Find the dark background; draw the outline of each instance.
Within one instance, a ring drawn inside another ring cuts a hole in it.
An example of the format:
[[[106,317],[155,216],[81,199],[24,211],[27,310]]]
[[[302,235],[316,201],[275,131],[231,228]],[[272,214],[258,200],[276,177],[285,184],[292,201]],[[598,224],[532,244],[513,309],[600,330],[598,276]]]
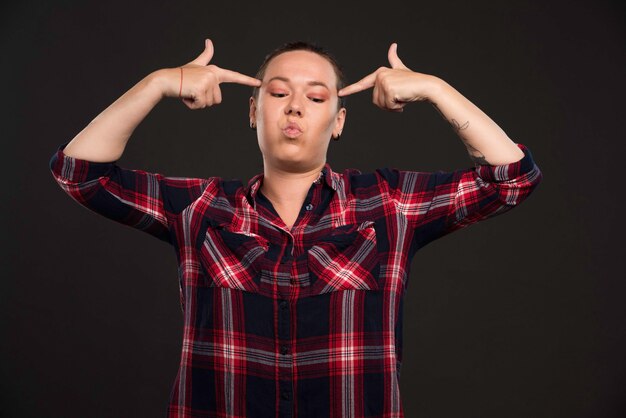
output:
[[[267,52],[287,40],[306,39],[324,44],[340,59],[351,83],[385,64],[390,43],[399,42],[398,54],[409,68],[445,79],[498,123],[514,141],[528,145],[545,177],[541,185],[518,209],[436,240],[415,255],[405,304],[404,359],[400,381],[406,417],[626,417],[626,329],[623,202],[625,33],[625,13],[621,2],[593,1],[506,2],[468,1],[346,3],[342,2],[144,2],[116,1],[25,1],[0,9],[1,18],[3,167],[2,242],[0,415],[10,417],[163,417],[180,356],[182,328],[175,253],[171,247],[143,233],[88,212],[63,193],[49,172],[48,161],[60,143],[71,139],[100,112],[151,71],[185,64],[202,52],[206,36],[214,40],[216,65],[253,75]],[[241,178],[244,182],[263,169],[255,134],[248,128],[248,87],[224,84],[222,105],[193,112],[176,99],[162,100],[134,132],[119,165],[175,176]],[[381,111],[371,103],[371,90],[349,97],[347,122],[341,142],[331,142],[327,158],[336,172],[352,166],[365,172],[384,166],[423,171],[450,170],[472,166],[462,142],[433,108],[425,103],[410,104],[402,114]]]

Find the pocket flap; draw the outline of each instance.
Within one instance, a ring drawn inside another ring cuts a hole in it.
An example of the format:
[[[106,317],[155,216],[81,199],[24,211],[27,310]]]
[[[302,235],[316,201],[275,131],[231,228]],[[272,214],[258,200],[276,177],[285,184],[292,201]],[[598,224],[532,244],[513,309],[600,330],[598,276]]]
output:
[[[262,261],[264,254],[269,250],[269,243],[267,239],[259,235],[245,231],[239,231],[225,225],[209,224],[199,250],[201,264],[211,282],[211,286],[223,287],[254,292],[258,292]]]
[[[347,289],[364,290],[379,290],[379,275],[380,265],[377,247],[376,232],[373,221],[366,221],[359,224],[350,224],[336,228],[328,235],[320,238],[308,250],[307,258],[311,284],[310,291],[312,295]]]

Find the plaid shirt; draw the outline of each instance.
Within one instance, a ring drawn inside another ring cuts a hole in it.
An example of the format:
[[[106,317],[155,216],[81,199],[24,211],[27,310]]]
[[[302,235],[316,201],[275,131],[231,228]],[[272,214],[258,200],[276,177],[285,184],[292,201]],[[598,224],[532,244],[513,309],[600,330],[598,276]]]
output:
[[[115,163],[96,163],[70,157],[62,153],[67,141],[53,154],[48,164],[57,183],[78,203],[103,216],[148,233],[173,245],[176,252],[184,329],[179,370],[173,384],[167,410],[168,417],[239,417],[258,418],[281,417],[404,417],[399,385],[402,356],[402,300],[407,288],[411,259],[422,246],[451,232],[507,211],[524,201],[543,178],[527,147],[517,144],[525,155],[519,162],[498,166],[480,165],[451,172],[422,172],[383,168],[364,174],[354,168],[335,173],[326,162],[322,177],[312,184],[293,227],[289,230],[260,189],[263,174],[256,175],[245,186],[238,180],[168,177],[155,173],[121,168]]]

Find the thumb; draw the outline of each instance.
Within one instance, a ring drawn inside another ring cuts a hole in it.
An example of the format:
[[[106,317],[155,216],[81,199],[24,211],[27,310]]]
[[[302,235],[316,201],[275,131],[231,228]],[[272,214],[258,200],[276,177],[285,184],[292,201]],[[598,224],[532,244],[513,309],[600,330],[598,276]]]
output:
[[[388,54],[388,59],[390,64],[392,68],[396,69],[400,68],[401,69],[408,69],[403,63],[400,59],[397,54],[397,43],[392,43],[389,49]]]
[[[192,64],[201,65],[205,66],[208,65],[212,58],[214,53],[214,49],[212,41],[209,39],[205,39],[205,48],[201,54],[195,59],[191,62]]]

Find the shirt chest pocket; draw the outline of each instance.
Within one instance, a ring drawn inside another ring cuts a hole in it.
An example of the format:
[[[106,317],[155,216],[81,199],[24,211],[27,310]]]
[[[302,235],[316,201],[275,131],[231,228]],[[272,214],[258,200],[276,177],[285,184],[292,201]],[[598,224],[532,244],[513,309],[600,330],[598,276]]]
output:
[[[253,292],[259,292],[259,282],[264,256],[270,246],[267,239],[259,235],[248,232],[235,230],[231,226],[210,223],[207,228],[199,243],[199,254],[201,264],[210,281],[210,286],[229,288]]]
[[[357,224],[349,224],[335,228],[328,234],[316,239],[307,251],[306,258],[308,265],[310,285],[309,294],[313,295],[348,289],[373,291],[379,290],[380,260],[377,245],[376,232],[373,221],[367,221]]]
[[[284,264],[282,268],[265,257],[271,243],[265,237],[252,233],[235,229],[229,225],[219,224],[209,221],[206,231],[199,239],[197,245],[201,265],[209,281],[208,286],[227,288],[263,294],[270,298],[276,290],[274,286],[275,282],[281,287],[299,286],[300,297],[313,296],[335,291],[348,290],[379,290],[379,275],[380,265],[377,247],[376,232],[373,221],[344,225],[320,235],[310,237],[304,245],[305,251],[290,262]]]

